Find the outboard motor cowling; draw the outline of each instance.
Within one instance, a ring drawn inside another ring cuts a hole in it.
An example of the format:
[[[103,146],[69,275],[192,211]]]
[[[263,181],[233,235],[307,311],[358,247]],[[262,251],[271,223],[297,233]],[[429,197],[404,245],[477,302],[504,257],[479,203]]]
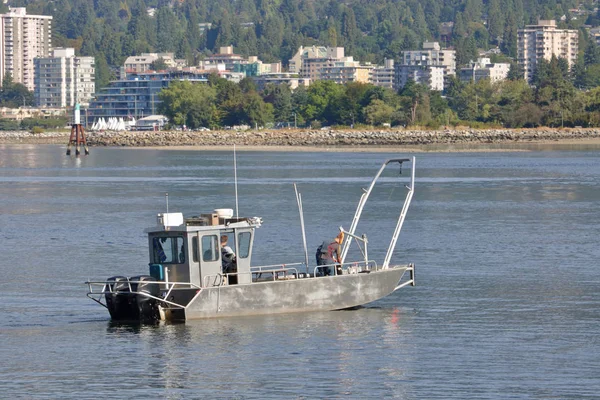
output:
[[[107,286],[105,296],[106,304],[112,319],[115,320],[122,320],[128,318],[128,314],[129,304],[131,300],[130,286],[127,278],[123,276],[114,276],[107,279]]]
[[[138,315],[138,319],[142,321],[155,321],[159,319],[158,303],[156,299],[145,295],[146,294],[157,298],[160,294],[160,288],[154,277],[146,275],[136,276],[131,278],[132,291],[137,292],[136,297],[136,302]]]

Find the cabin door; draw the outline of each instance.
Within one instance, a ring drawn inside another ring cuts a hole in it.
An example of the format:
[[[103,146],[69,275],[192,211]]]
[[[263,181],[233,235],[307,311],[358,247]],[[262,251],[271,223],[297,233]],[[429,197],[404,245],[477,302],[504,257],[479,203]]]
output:
[[[221,260],[219,242],[219,231],[210,232],[199,232],[199,249],[200,270],[201,286],[203,287],[220,286],[222,278]]]
[[[253,229],[236,229],[236,253],[238,277],[238,283],[243,284],[252,282],[252,276],[250,268],[251,264],[252,247],[253,241]]]

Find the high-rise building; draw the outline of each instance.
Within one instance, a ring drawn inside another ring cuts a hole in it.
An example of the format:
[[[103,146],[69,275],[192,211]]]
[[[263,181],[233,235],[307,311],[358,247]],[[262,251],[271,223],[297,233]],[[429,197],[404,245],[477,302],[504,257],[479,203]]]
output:
[[[524,73],[524,77],[527,81],[531,81],[538,64],[542,59],[550,61],[553,56],[566,59],[570,68],[576,63],[578,50],[578,31],[570,29],[556,29],[556,21],[552,20],[539,20],[537,25],[528,25],[523,29],[518,29],[518,63]]]
[[[95,62],[94,57],[75,57],[74,48],[56,48],[53,52],[53,57],[35,58],[34,98],[37,106],[46,107],[71,107],[77,104],[88,105],[93,96],[95,89]]]
[[[5,14],[0,14],[0,79],[10,72],[14,82],[22,83],[30,90],[34,90],[34,57],[49,57],[51,50],[51,24],[52,16],[27,15],[25,7],[9,8],[9,12]]]

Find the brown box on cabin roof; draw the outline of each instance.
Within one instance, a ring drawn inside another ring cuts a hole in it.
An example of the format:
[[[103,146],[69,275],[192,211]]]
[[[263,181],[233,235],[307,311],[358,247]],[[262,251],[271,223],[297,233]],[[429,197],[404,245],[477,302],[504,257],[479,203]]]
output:
[[[201,216],[205,218],[207,222],[207,225],[211,225],[209,226],[215,225],[219,225],[219,219],[218,214],[214,213],[210,213],[208,214],[201,214]]]

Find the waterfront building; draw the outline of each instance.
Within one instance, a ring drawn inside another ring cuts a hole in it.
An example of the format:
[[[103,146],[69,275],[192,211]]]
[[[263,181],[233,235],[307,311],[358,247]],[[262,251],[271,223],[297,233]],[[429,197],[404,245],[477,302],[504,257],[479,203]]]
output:
[[[459,76],[460,80],[464,82],[476,82],[482,79],[489,79],[492,83],[506,79],[510,70],[510,63],[491,63],[490,58],[478,58],[477,62],[471,61],[469,66],[460,69]]]
[[[395,86],[395,76],[394,59],[385,59],[384,66],[378,66],[370,70],[370,76],[369,80],[372,85],[393,89]]]
[[[573,29],[557,29],[555,20],[538,20],[538,25],[528,25],[523,29],[518,30],[517,46],[518,54],[517,61],[524,74],[524,78],[530,83],[537,68],[537,64],[542,60],[550,61],[553,56],[567,60],[570,69],[577,62],[578,46],[578,31]]]
[[[410,79],[416,83],[426,85],[430,90],[441,91],[444,89],[444,73],[445,71],[443,66],[421,65],[396,65],[395,70],[396,77],[395,89],[397,90],[403,88]]]
[[[16,121],[20,121],[24,119],[33,118],[45,119],[50,118],[62,117],[66,116],[66,110],[62,108],[34,107],[21,107],[17,108],[7,107],[0,107],[0,118],[4,119],[8,119]]]
[[[88,105],[95,91],[95,64],[94,57],[76,57],[73,48],[55,48],[52,57],[38,58],[34,60],[35,67],[34,72],[34,95],[36,106],[56,108],[65,107],[72,107],[76,104]]]
[[[32,15],[27,15],[25,7],[9,7],[9,12],[5,14],[0,14],[0,80],[9,72],[12,76],[14,82],[22,83],[29,90],[34,90],[34,58],[39,57],[48,57],[51,53],[51,26],[52,16]]]
[[[124,118],[134,117],[137,119],[157,113],[160,102],[158,94],[162,89],[168,87],[172,80],[188,80],[194,82],[207,83],[209,73],[191,70],[171,70],[160,72],[150,72],[130,74],[124,79],[113,81],[106,87],[99,91],[91,103],[86,115],[88,126],[95,122],[100,118]]]

